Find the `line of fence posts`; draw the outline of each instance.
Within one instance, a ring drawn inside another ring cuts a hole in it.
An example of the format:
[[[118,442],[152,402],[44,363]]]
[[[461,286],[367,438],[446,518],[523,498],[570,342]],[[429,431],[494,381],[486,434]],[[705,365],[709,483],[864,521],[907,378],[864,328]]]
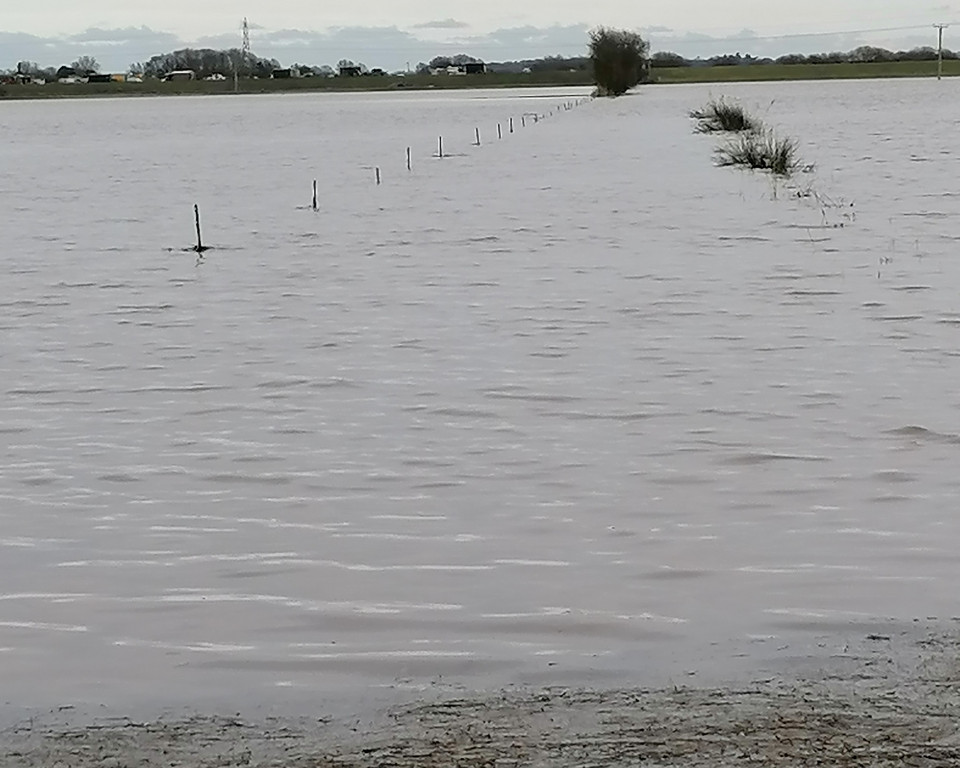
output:
[[[197,243],[191,250],[201,253],[208,248],[202,245],[200,227],[198,205],[194,206],[197,237]],[[312,183],[312,192],[311,209],[315,212],[319,210],[318,201],[317,182],[315,178]],[[412,172],[412,149],[409,145],[405,151],[405,164],[408,172]],[[441,134],[438,138],[438,152],[436,157],[442,159],[448,156],[444,154],[443,136]],[[585,103],[586,99],[580,99],[575,102],[566,102],[561,106],[565,111]],[[482,146],[481,136],[479,127],[475,127],[474,136],[474,146]],[[381,170],[378,165],[375,169],[375,182],[378,186],[382,185],[382,177]],[[508,120],[508,131],[511,135],[515,132],[514,117],[510,116]],[[503,139],[503,131],[502,122],[497,122],[497,139]],[[535,124],[539,122],[540,116],[536,113],[529,113]],[[521,127],[526,127],[526,121],[527,113],[521,115]],[[545,117],[553,115],[554,110],[551,109]]]
[[[197,241],[195,245],[189,249],[201,255],[210,247],[203,245],[202,239],[199,208],[198,204],[194,204],[194,213]],[[315,212],[319,211],[317,181],[315,178],[312,182],[312,190],[311,209]],[[586,103],[589,99],[579,99],[574,102],[566,102],[562,105],[564,110],[569,110]],[[408,172],[412,172],[412,149],[409,145],[406,149],[406,168]],[[382,183],[382,176],[380,166],[375,166],[375,182],[379,187]],[[438,158],[444,158],[443,138],[441,134],[438,138]],[[480,128],[475,127],[475,146],[481,146]],[[508,122],[508,130],[510,134],[514,133],[514,119],[511,115]],[[497,122],[497,139],[503,139],[502,123]],[[521,127],[526,127],[526,114],[521,114]],[[535,124],[539,122],[539,116],[536,112],[531,114]],[[553,109],[548,114],[553,115]]]

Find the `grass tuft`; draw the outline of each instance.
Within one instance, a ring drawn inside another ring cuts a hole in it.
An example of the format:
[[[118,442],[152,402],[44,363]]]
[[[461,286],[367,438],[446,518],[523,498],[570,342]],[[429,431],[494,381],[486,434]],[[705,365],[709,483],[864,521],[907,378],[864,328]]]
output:
[[[717,164],[721,166],[738,166],[758,170],[766,170],[777,176],[788,177],[803,166],[798,154],[798,142],[792,138],[781,138],[774,135],[772,131],[766,129],[742,133],[717,149]]]
[[[704,107],[690,112],[690,117],[697,120],[696,131],[703,133],[730,132],[746,132],[759,130],[761,126],[760,122],[748,114],[740,104],[727,102],[722,98],[709,101]]]

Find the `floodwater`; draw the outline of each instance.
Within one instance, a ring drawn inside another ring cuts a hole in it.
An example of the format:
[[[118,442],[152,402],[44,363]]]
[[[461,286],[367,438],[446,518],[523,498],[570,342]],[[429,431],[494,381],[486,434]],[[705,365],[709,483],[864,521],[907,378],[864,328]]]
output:
[[[484,688],[518,682],[645,681],[713,668],[720,674],[864,627],[953,615],[958,564],[960,475],[960,285],[956,124],[960,117],[960,82],[947,80],[650,87],[633,96],[568,108],[585,90],[4,102],[0,107],[0,366],[0,676],[4,701],[19,704],[257,701],[445,685]],[[734,97],[798,143],[812,170],[789,183],[712,165],[714,138],[693,134],[687,112],[719,94]],[[201,260],[193,252],[193,203],[200,207],[207,251]],[[316,178],[320,211],[309,210]],[[440,134],[448,157],[434,158]]]

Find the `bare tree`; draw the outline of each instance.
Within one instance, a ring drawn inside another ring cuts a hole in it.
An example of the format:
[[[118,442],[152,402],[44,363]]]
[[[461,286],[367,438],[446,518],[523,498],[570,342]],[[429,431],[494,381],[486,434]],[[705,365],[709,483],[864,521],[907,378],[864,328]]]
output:
[[[94,57],[86,55],[82,55],[70,65],[79,73],[84,73],[91,72],[98,73],[101,67]]]

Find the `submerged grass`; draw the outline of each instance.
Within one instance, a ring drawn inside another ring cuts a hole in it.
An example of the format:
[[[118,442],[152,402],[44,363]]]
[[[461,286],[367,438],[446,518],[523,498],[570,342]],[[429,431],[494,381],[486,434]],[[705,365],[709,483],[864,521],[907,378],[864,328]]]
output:
[[[690,117],[697,120],[696,131],[703,133],[728,132],[744,132],[758,130],[761,126],[760,121],[750,116],[740,104],[727,102],[722,98],[709,101],[704,107],[690,112]]]
[[[697,121],[695,130],[700,133],[718,133],[733,134],[730,138],[715,151],[718,166],[734,166],[767,171],[778,177],[788,177],[804,166],[798,155],[799,144],[796,139],[779,137],[759,119],[749,114],[739,103],[727,101],[722,97],[708,101],[703,107],[689,111],[689,116]]]
[[[717,149],[717,164],[721,166],[738,166],[758,170],[766,170],[777,176],[789,177],[803,165],[798,153],[798,141],[789,137],[777,137],[769,128],[742,133]]]

